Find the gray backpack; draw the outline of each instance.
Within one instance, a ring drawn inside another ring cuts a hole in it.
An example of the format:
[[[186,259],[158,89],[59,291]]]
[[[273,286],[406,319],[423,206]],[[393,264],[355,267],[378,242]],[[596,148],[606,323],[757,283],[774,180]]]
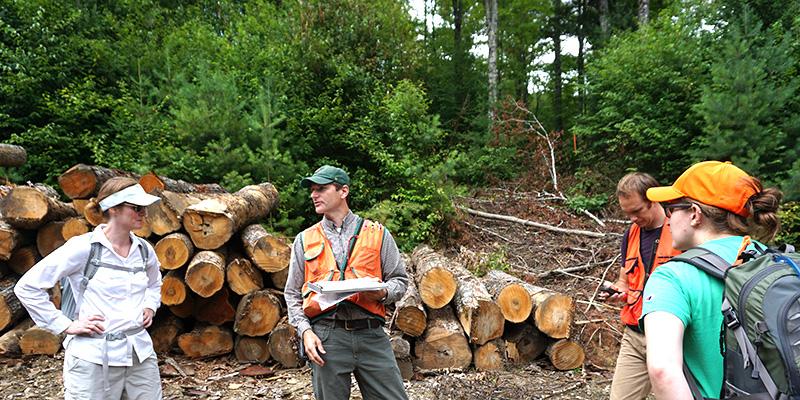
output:
[[[724,362],[724,381],[721,399],[800,400],[800,266],[800,257],[790,245],[779,250],[771,249],[756,252],[750,251],[742,254],[743,263],[733,268],[724,260],[715,254],[701,247],[690,249],[673,259],[691,264],[725,283],[723,302],[721,309],[724,317],[720,337],[720,344]],[[684,369],[695,399],[703,399],[695,381],[684,364]]]
[[[79,287],[76,288],[82,299],[89,282],[94,276],[98,269],[102,267],[119,270],[136,272],[139,269],[134,269],[108,264],[100,263],[102,245],[98,242],[93,242],[84,268]],[[61,310],[63,314],[73,320],[77,319],[78,309],[76,302],[76,297],[68,278],[69,277],[65,277],[60,280],[61,286]],[[140,244],[139,248],[142,259],[144,263],[143,271],[146,268],[148,260],[147,255],[148,253],[145,241],[142,238],[136,237]]]

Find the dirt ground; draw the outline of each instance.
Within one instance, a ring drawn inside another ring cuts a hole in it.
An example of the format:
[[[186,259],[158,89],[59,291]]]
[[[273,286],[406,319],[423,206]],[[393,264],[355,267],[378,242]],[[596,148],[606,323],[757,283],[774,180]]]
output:
[[[440,242],[441,251],[476,272],[498,266],[529,282],[572,295],[576,303],[572,336],[585,348],[586,360],[583,367],[572,371],[556,371],[545,357],[528,365],[510,366],[504,371],[481,372],[475,370],[418,375],[405,383],[410,399],[607,399],[621,331],[618,315],[619,309],[594,301],[600,279],[614,280],[617,274],[620,237],[626,226],[613,212],[598,216],[611,218],[602,226],[586,215],[572,213],[550,194],[521,189],[531,185],[516,183],[481,191],[468,198],[455,198],[454,204],[487,212],[512,216],[564,228],[607,233],[603,238],[553,232],[516,223],[471,216],[460,208],[458,220],[447,230],[453,233]],[[204,360],[189,360],[180,355],[160,356],[164,399],[313,399],[309,368],[285,370],[268,362],[261,371],[253,371],[230,356]],[[0,399],[52,399],[62,397],[61,369],[64,352],[55,356],[41,356],[18,359],[0,359]],[[355,383],[351,399],[362,399]]]

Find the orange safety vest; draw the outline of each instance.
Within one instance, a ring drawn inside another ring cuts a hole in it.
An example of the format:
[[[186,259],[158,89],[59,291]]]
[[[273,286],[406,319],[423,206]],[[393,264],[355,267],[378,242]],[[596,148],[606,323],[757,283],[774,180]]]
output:
[[[640,238],[641,228],[633,223],[629,229],[625,262],[625,272],[627,276],[628,291],[626,303],[621,312],[621,320],[627,325],[638,326],[642,311],[642,301],[641,296],[648,276],[640,252]],[[667,262],[673,257],[682,252],[673,248],[670,228],[668,219],[666,219],[659,238],[650,274],[659,266]]]
[[[372,277],[382,279],[382,272],[380,254],[385,229],[381,224],[363,219],[363,224],[359,232],[350,239],[351,252],[345,266],[341,270],[338,266],[332,250],[331,244],[325,236],[321,222],[305,230],[302,235],[305,264],[305,282],[302,289],[304,313],[313,321],[324,314],[335,310],[336,305],[322,311],[316,299],[317,294],[308,288],[308,283],[329,280],[339,280]],[[363,299],[358,293],[345,300],[358,306],[367,312],[383,319],[385,318],[385,308],[383,303],[378,301]],[[354,239],[356,244],[351,244]]]

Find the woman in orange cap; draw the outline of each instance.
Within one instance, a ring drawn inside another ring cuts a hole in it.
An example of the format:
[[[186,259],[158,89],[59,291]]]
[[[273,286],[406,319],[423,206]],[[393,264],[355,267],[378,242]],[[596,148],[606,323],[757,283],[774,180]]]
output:
[[[660,266],[650,278],[644,292],[642,319],[646,337],[648,370],[656,399],[693,399],[683,369],[684,361],[704,398],[719,398],[723,382],[723,359],[720,353],[720,330],[723,318],[720,310],[723,294],[723,282],[684,262],[672,261]],[[728,162],[708,161],[693,165],[680,176],[672,186],[652,188],[646,193],[649,200],[662,203],[670,220],[674,247],[683,251],[700,245],[733,265],[743,250],[754,247],[750,238],[767,241],[772,239],[780,227],[777,211],[782,195],[776,188],[763,189],[760,181]]]

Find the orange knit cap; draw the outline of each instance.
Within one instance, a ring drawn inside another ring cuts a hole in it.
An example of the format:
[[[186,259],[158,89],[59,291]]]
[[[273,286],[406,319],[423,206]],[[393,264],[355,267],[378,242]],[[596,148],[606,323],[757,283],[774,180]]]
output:
[[[665,202],[687,197],[709,205],[724,209],[746,218],[750,215],[746,205],[749,199],[760,191],[754,180],[744,171],[729,162],[705,161],[693,165],[684,172],[675,182],[672,186],[651,188],[647,190],[647,197],[650,201],[659,202]]]

